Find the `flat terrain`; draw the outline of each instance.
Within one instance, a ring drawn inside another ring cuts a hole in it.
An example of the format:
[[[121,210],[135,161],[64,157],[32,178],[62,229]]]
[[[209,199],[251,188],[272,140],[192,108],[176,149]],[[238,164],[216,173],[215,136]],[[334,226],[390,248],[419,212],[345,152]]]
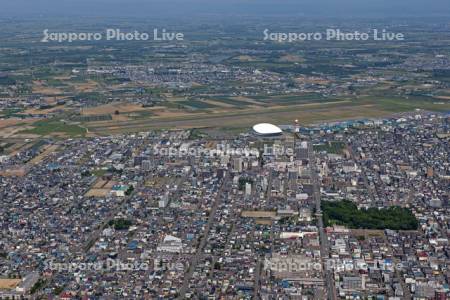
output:
[[[5,289],[9,290],[15,288],[21,281],[21,279],[0,279],[0,291],[1,289]]]
[[[55,119],[51,119],[49,120],[43,120],[36,122],[31,125],[32,129],[27,129],[18,133],[25,134],[31,134],[41,136],[46,136],[51,135],[64,138],[71,137],[78,137],[86,135],[87,130],[80,126],[73,124],[69,124],[68,122]]]
[[[100,179],[98,179],[91,189],[84,195],[87,197],[104,197],[108,195],[112,188],[116,183],[117,182]]]
[[[42,162],[45,158],[51,154],[51,153],[56,152],[59,147],[59,145],[49,145],[44,148],[42,153],[41,153],[30,161],[27,163],[30,165],[36,165]]]
[[[445,111],[450,110],[450,100],[442,103],[436,103],[424,100],[402,99],[382,99],[369,98],[360,100],[339,100],[315,103],[297,104],[293,101],[291,105],[275,105],[267,107],[256,107],[252,106],[239,109],[214,109],[194,113],[183,111],[161,114],[156,114],[148,118],[143,118],[135,120],[94,122],[84,124],[90,131],[100,135],[114,133],[141,131],[162,128],[203,128],[207,127],[224,128],[244,128],[260,122],[268,122],[278,124],[291,124],[296,118],[304,125],[325,121],[333,121],[349,119],[387,117],[394,113],[413,111],[417,109],[436,111]]]

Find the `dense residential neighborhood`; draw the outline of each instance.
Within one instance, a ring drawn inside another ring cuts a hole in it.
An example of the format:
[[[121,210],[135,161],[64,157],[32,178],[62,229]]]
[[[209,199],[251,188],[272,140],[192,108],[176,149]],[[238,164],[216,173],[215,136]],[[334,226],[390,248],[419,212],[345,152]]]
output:
[[[28,0],[0,1],[0,300],[439,300],[450,300],[450,6],[447,0],[251,0]]]
[[[192,138],[190,130],[164,131],[60,141],[47,140],[14,155],[1,157],[0,195],[3,204],[0,210],[3,237],[1,241],[1,276],[25,280],[14,289],[0,291],[2,298],[32,295],[56,295],[61,299],[90,298],[206,298],[319,299],[330,296],[336,299],[445,299],[449,291],[449,271],[448,217],[450,176],[449,169],[449,116],[419,112],[388,119],[373,119],[321,124],[309,127],[286,126],[283,135],[267,136],[245,131],[232,139]],[[400,207],[412,212],[416,228],[397,230],[351,225],[322,209],[328,203],[341,203],[350,200],[360,210]],[[44,287],[32,292],[33,285]]]

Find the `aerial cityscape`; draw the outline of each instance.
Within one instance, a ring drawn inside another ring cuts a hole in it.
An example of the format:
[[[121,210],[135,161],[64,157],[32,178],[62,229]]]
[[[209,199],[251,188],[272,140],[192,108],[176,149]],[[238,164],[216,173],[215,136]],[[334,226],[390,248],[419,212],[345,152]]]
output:
[[[325,10],[325,1],[262,0],[258,8],[252,1],[232,0],[228,6],[220,1],[184,0],[192,5],[185,9],[178,0],[140,2],[133,0],[135,10],[111,0],[111,9],[100,10],[101,0],[71,4],[66,1],[40,0],[16,14],[22,0],[0,4],[0,103],[0,299],[249,299],[278,300],[293,299],[450,300],[450,12],[447,3],[436,0],[430,7],[417,0],[387,9],[387,1],[377,0],[369,5],[343,0],[343,8],[331,5]],[[166,14],[146,13],[148,3],[167,10]],[[287,7],[274,8],[284,1]]]

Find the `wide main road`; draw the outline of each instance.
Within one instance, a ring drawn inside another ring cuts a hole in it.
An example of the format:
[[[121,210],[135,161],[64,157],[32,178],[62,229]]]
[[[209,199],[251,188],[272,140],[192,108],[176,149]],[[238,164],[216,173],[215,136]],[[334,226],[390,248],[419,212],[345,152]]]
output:
[[[317,224],[319,232],[321,253],[322,263],[323,267],[323,271],[325,275],[326,286],[327,292],[327,298],[333,300],[337,299],[333,276],[333,271],[327,267],[327,262],[329,258],[329,251],[328,240],[324,231],[323,216],[322,218],[321,204],[320,185],[318,177],[318,169],[317,171],[315,156],[312,143],[310,141],[308,144],[308,153],[310,170],[311,176],[310,174],[311,181],[313,188],[313,196],[316,206],[316,210]]]
[[[183,283],[179,293],[179,299],[186,299],[186,293],[189,288],[189,284],[194,272],[194,271],[203,255],[203,251],[208,240],[209,233],[214,221],[217,210],[221,203],[223,199],[224,191],[227,186],[227,181],[228,177],[226,175],[222,182],[216,197],[213,203],[204,232],[196,252],[191,259],[187,273],[185,275]]]

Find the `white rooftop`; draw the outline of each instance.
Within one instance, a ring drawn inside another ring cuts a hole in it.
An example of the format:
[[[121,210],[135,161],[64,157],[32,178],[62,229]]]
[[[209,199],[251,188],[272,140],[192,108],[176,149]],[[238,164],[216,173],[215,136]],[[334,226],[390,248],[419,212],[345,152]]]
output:
[[[272,124],[266,123],[261,123],[253,126],[253,130],[258,134],[264,135],[275,134],[281,134],[282,132],[282,130],[277,126]]]

